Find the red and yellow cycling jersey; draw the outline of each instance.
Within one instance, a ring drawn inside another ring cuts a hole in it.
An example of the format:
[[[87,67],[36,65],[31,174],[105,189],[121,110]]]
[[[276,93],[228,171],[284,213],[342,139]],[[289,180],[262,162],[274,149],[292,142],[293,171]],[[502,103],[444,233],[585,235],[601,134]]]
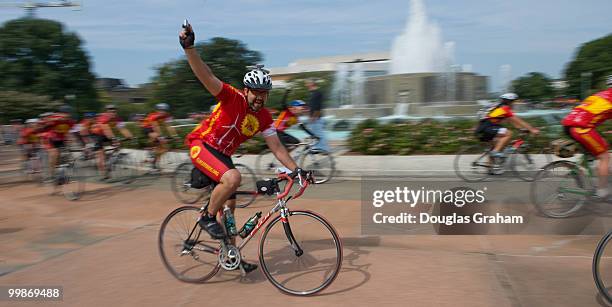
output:
[[[104,133],[103,125],[107,125],[112,129],[116,127],[121,125],[121,121],[120,118],[114,113],[109,112],[105,113],[99,114],[95,121],[95,124],[92,125],[91,132],[92,134],[103,135]]]
[[[161,111],[156,111],[149,114],[142,120],[141,125],[142,128],[152,128],[153,123],[155,122],[159,124],[165,123],[171,119],[171,117],[169,113]]]
[[[486,116],[486,120],[488,120],[493,123],[498,123],[507,118],[513,117],[514,115],[513,111],[511,107],[507,105],[502,105],[490,111]]]
[[[296,115],[287,109],[281,112],[278,117],[274,123],[274,128],[275,126],[276,130],[282,132],[288,128],[298,123],[298,119]]]
[[[18,143],[19,144],[23,145],[28,144],[38,144],[40,141],[39,133],[36,129],[32,128],[25,128],[23,129],[22,129]]]
[[[56,113],[48,116],[44,120],[44,126],[43,131],[45,131],[48,139],[53,140],[60,141],[65,140],[67,135],[74,124],[75,126],[75,121],[71,119],[69,115],[67,114]]]
[[[79,125],[81,129],[81,131],[86,131],[89,133],[90,133],[92,128],[95,123],[95,120],[91,118],[84,118],[86,119],[82,119],[79,123]]]
[[[595,128],[612,117],[612,88],[587,97],[582,104],[574,108],[561,122],[565,126],[572,127],[591,128]]]
[[[218,103],[209,118],[201,122],[187,137],[187,141],[190,145],[193,140],[200,139],[204,142],[225,155],[231,156],[241,143],[249,139],[259,132],[264,132],[264,136],[275,131],[272,125],[273,121],[269,111],[263,107],[257,112],[253,112],[249,107],[245,96],[231,85],[224,83],[221,91],[217,96]]]

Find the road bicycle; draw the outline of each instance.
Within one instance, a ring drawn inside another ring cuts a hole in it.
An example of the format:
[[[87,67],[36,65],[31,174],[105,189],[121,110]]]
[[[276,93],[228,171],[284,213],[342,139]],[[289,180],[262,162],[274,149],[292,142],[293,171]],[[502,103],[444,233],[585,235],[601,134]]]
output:
[[[184,162],[188,162],[188,159],[179,156],[176,151],[169,150],[172,146],[173,142],[177,142],[180,140],[177,138],[158,137],[160,144],[155,146],[163,146],[166,150],[155,160],[155,154],[154,150],[158,147],[150,147],[146,148],[145,153],[145,158],[142,162],[143,168],[147,170],[145,173],[147,175],[157,175],[161,174],[166,170],[173,170],[180,164]]]
[[[293,159],[303,168],[313,171],[316,180],[315,184],[321,184],[329,181],[334,175],[336,171],[335,166],[335,162],[332,155],[327,151],[316,148],[316,146],[319,142],[319,138],[314,135],[301,124],[300,128],[310,135],[304,141],[294,145],[290,145],[288,149],[291,151]],[[274,173],[278,168],[283,166],[269,149],[267,149],[258,155],[256,159],[255,166],[260,175],[265,176],[269,176]]]
[[[580,146],[582,150],[582,156],[575,162],[567,160],[561,160],[550,163],[542,168],[537,174],[534,181],[532,182],[530,191],[531,201],[539,212],[547,217],[556,218],[563,218],[568,217],[574,214],[584,207],[589,202],[600,201],[595,197],[596,187],[593,181],[596,177],[591,165],[595,158]],[[573,156],[573,148],[571,155],[563,155],[563,159]],[[577,146],[569,143],[565,146]]]
[[[66,147],[61,147],[59,150],[58,160],[50,180],[53,186],[54,193],[61,192],[66,199],[73,201],[77,200],[81,197],[84,190],[85,182],[84,178],[80,174],[81,165],[80,160],[74,158],[73,153],[74,151]]]
[[[529,153],[531,146],[526,138],[529,134],[529,130],[521,129],[519,138],[511,141],[503,150],[504,157],[500,158],[499,168],[495,168],[490,153],[493,148],[492,142],[487,142],[465,147],[457,154],[454,160],[454,170],[458,177],[468,182],[480,182],[493,175],[503,175],[506,171],[510,171],[519,178],[525,181],[532,181],[540,168],[538,165],[543,165],[553,160],[547,149],[541,149],[538,155],[534,155]]]
[[[299,198],[313,180],[298,175],[282,173],[275,178],[263,182],[259,190],[270,195],[276,195],[276,205],[260,220],[261,212],[256,213],[238,232],[243,239],[237,246],[231,243],[235,235],[235,222],[230,209],[226,208],[221,216],[221,220],[226,230],[226,237],[222,240],[211,240],[205,230],[201,229],[198,222],[207,205],[200,208],[193,206],[186,206],[175,209],[162,222],[158,236],[159,251],[163,264],[174,277],[182,281],[195,283],[204,282],[212,278],[221,268],[228,271],[239,269],[244,276],[245,273],[241,264],[242,256],[241,251],[260,229],[266,225],[260,238],[258,251],[261,271],[271,283],[283,293],[302,296],[315,294],[323,290],[331,284],[337,276],[341,268],[343,251],[340,238],[333,226],[319,214],[306,210],[290,210],[287,206],[289,200]],[[296,194],[289,196],[296,177],[300,187]],[[282,181],[286,183],[282,193],[279,185]]]
[[[592,268],[594,280],[597,287],[603,298],[610,304],[612,304],[612,244],[610,243],[612,240],[612,229],[607,234],[602,237],[597,246],[595,252],[593,259]]]
[[[191,178],[194,167],[191,162],[185,162],[178,165],[172,174],[170,182],[172,191],[178,201],[184,204],[193,204],[209,196],[214,186],[212,185],[199,189],[192,187]],[[236,163],[234,165],[241,175],[241,183],[236,194],[236,207],[241,208],[245,208],[255,201],[257,195],[256,184],[256,176],[254,171],[244,164]]]

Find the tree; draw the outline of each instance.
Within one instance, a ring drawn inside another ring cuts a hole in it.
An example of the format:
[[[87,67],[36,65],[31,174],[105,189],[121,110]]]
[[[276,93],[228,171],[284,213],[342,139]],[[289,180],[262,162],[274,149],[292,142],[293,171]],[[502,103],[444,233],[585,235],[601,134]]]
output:
[[[163,64],[157,68],[157,74],[153,80],[155,84],[153,101],[150,103],[165,102],[172,106],[172,113],[176,116],[185,116],[188,112],[209,111],[211,106],[217,103],[215,99],[201,84],[194,75],[186,59],[182,59]],[[250,50],[241,41],[224,38],[216,37],[209,41],[197,44],[196,48],[203,59],[219,79],[238,88],[242,88],[242,81],[248,66],[257,64],[263,60],[259,52]]]
[[[605,76],[612,74],[612,34],[606,36],[586,43],[581,46],[577,52],[573,60],[567,64],[565,71],[565,78],[568,82],[567,95],[584,97],[584,92],[596,88],[601,89],[605,87]]]
[[[528,74],[517,79],[512,82],[512,87],[514,92],[522,99],[526,99],[534,101],[540,101],[554,97],[554,89],[551,84],[552,81],[553,80],[546,75],[542,73],[536,72],[532,72]]]
[[[37,117],[39,114],[50,111],[54,111],[54,109],[62,103],[58,101],[53,101],[50,97],[12,91],[0,91],[0,118],[3,122],[7,122],[8,120],[16,118],[25,119]]]
[[[28,18],[8,21],[0,29],[0,90],[4,91],[11,90],[47,96],[52,100],[61,101],[67,96],[75,97],[69,101],[74,105],[78,105],[80,110],[94,110],[98,108],[94,85],[95,77],[90,71],[89,59],[82,47],[82,42],[76,34],[66,31],[60,22],[49,20]]]

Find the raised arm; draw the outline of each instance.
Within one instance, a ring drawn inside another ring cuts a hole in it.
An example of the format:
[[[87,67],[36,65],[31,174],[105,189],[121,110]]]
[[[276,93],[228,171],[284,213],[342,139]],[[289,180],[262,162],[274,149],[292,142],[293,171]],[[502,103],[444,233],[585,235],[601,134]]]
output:
[[[189,65],[196,76],[204,86],[213,96],[217,96],[221,92],[223,84],[213,73],[206,63],[204,63],[194,47],[195,35],[191,26],[188,22],[185,21],[183,28],[179,35],[179,41],[185,52]]]

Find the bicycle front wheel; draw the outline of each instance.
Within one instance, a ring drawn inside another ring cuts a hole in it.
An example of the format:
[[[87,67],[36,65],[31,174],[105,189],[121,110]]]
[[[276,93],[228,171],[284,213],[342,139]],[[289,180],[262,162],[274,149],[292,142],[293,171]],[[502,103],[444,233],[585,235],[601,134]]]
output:
[[[269,281],[280,290],[288,294],[297,295],[311,295],[322,291],[332,283],[340,271],[342,260],[342,247],[340,239],[333,227],[324,218],[313,212],[307,211],[290,211],[288,217],[284,222],[279,215],[268,224],[261,238],[259,248],[259,258],[262,270]]]
[[[539,212],[547,217],[556,218],[563,218],[572,215],[583,207],[592,193],[588,187],[587,179],[579,167],[574,163],[567,161],[556,161],[546,166],[540,171],[536,175],[531,185],[531,201]]]
[[[329,181],[333,176],[335,172],[335,164],[333,158],[329,152],[318,150],[311,150],[306,153],[301,159],[300,164],[303,169],[313,171],[314,178],[316,184],[321,184]]]
[[[177,166],[172,175],[170,182],[172,191],[178,201],[185,204],[193,204],[197,202],[205,196],[209,190],[209,186],[203,189],[196,189],[191,187],[191,172],[194,166],[191,162],[185,162]]]
[[[65,198],[72,201],[78,200],[81,196],[85,188],[86,174],[84,170],[85,165],[82,161],[78,159],[74,159],[71,163],[66,166],[64,172],[64,181],[62,185],[62,192]]]
[[[530,182],[533,181],[538,171],[542,169],[541,165],[542,166],[548,165],[552,160],[552,156],[543,149],[537,154],[529,154],[526,149],[522,149],[518,152],[512,154],[511,161],[511,168],[515,175],[522,180]]]
[[[240,172],[241,176],[241,182],[239,187],[236,193],[236,206],[239,208],[244,208],[248,206],[254,202],[257,194],[256,180],[256,176],[254,171],[250,168],[245,165],[237,163],[235,165],[236,169]]]
[[[456,175],[467,182],[478,182],[483,180],[488,177],[491,169],[491,161],[488,153],[490,150],[481,144],[465,147],[455,156],[454,163],[454,168]]]
[[[201,213],[200,208],[189,206],[185,206],[176,209],[169,214],[161,224],[158,236],[158,246],[161,258],[164,265],[173,276],[181,281],[195,283],[203,282],[213,277],[220,268],[217,255],[221,244],[217,240],[212,240],[206,233],[202,231],[198,223]]]
[[[138,174],[137,169],[137,165],[136,160],[130,154],[126,153],[119,153],[117,158],[113,162],[111,166],[111,179],[108,181],[112,183],[121,182],[127,184],[132,183],[136,178]]]
[[[612,240],[612,231],[611,231],[601,239],[597,247],[594,255],[592,269],[595,283],[601,294],[608,303],[612,304],[612,246],[609,245]]]
[[[276,169],[283,166],[276,158],[273,153],[269,150],[265,150],[257,156],[255,163],[256,170],[260,176],[274,176]]]

